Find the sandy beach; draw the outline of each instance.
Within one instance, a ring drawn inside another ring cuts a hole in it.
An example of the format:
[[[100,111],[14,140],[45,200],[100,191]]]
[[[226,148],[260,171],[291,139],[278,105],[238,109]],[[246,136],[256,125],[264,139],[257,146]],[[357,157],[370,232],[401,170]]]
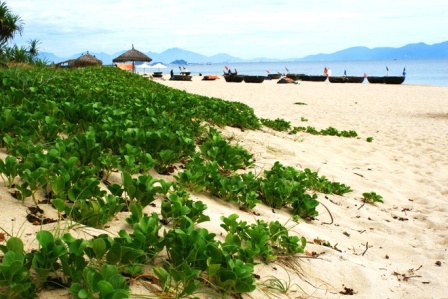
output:
[[[277,220],[291,229],[290,233],[305,237],[307,241],[306,254],[297,258],[297,263],[291,264],[274,263],[257,265],[254,272],[260,275],[258,290],[241,297],[246,298],[339,298],[352,294],[356,298],[448,298],[448,156],[448,87],[369,84],[333,84],[326,82],[302,82],[298,84],[277,84],[277,80],[268,80],[260,84],[226,83],[223,78],[213,81],[202,81],[200,76],[194,76],[192,81],[170,81],[166,74],[163,79],[155,78],[155,82],[191,93],[245,103],[253,108],[258,117],[272,119],[281,118],[291,122],[291,126],[311,126],[319,130],[331,127],[341,130],[355,130],[360,138],[349,138],[313,135],[301,132],[291,135],[264,127],[257,131],[222,128],[223,133],[248,150],[256,158],[255,167],[249,170],[259,175],[277,161],[301,170],[308,168],[332,180],[348,185],[353,191],[342,196],[319,194],[319,216],[313,221],[292,222],[289,211],[275,210],[259,204],[255,209],[256,215],[240,211],[234,205],[211,198],[201,193],[191,195],[193,199],[203,201],[208,207],[206,212],[212,220],[201,225],[218,234],[222,232],[219,217],[239,213],[240,219],[253,223],[256,219]],[[30,247],[37,245],[33,235],[41,227],[16,221],[26,216],[26,208],[9,194],[3,183],[0,188],[1,213],[0,227],[20,234]],[[285,293],[263,288],[265,282],[275,276],[289,286]],[[364,192],[375,192],[383,197],[384,203],[365,204],[362,199]],[[110,223],[109,233],[114,234],[124,227],[125,214]],[[69,298],[67,289],[40,294],[40,298]],[[131,286],[131,293],[149,295],[148,290],[137,284]],[[79,235],[87,237],[97,234],[96,230],[78,230]],[[150,208],[144,212],[161,211],[158,203],[158,207]],[[372,136],[373,142],[365,141]],[[44,227],[50,231],[52,225]]]
[[[336,181],[352,186],[353,192],[340,196],[319,194],[319,201],[329,209],[331,215],[320,205],[317,220],[298,224],[293,230],[308,240],[307,252],[318,252],[318,258],[300,260],[302,278],[294,274],[286,275],[272,269],[270,265],[259,268],[276,276],[281,275],[293,285],[288,298],[341,298],[347,289],[352,289],[357,298],[448,298],[447,268],[448,246],[448,160],[446,155],[448,147],[448,88],[440,87],[404,85],[340,84],[305,82],[298,84],[276,84],[277,80],[268,80],[261,84],[227,83],[222,79],[214,81],[203,81],[197,76],[191,81],[160,81],[165,85],[197,94],[241,102],[253,107],[257,116],[271,119],[282,118],[291,122],[291,126],[312,126],[319,130],[330,126],[340,130],[355,130],[360,139],[312,135],[304,133],[290,135],[265,128],[259,131],[241,131],[228,128],[224,130],[257,157],[255,172],[260,172],[277,161],[301,169],[308,168]],[[363,192],[375,192],[383,197],[384,203],[362,205]],[[263,218],[276,218],[285,224],[290,214],[273,213],[268,209],[257,208]],[[312,243],[316,239],[327,240],[340,251]],[[254,293],[253,297],[264,298],[265,293]],[[373,137],[373,142],[367,142],[366,137]]]

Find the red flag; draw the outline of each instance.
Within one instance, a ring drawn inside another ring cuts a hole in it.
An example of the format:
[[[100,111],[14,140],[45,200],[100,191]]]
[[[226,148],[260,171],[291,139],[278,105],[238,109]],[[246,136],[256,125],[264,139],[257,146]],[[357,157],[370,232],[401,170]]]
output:
[[[269,74],[271,72],[268,70],[265,71]]]
[[[327,75],[328,74],[328,70],[325,66],[324,70],[324,74]]]
[[[225,66],[225,69],[228,70],[229,70],[228,66]]]

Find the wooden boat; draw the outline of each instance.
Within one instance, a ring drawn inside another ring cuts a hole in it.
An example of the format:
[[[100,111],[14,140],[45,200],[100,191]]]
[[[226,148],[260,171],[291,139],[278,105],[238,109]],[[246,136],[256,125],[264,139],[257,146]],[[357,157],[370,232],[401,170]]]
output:
[[[369,83],[375,84],[379,84],[379,83],[383,84],[384,82],[384,76],[368,76],[367,79]]]
[[[346,76],[329,76],[328,78],[329,82],[334,83],[346,83],[347,81]]]
[[[404,76],[368,76],[367,78],[370,84],[371,83],[376,84],[380,83],[389,84],[400,84],[404,82],[405,78]]]
[[[267,75],[267,79],[271,80],[274,79],[280,79],[282,75],[283,74],[277,73],[273,73],[275,74],[269,74]]]
[[[216,75],[205,75],[202,80],[209,81],[218,79],[220,78]]]
[[[224,75],[224,77],[227,83],[228,82],[234,82],[238,83],[242,82],[245,76],[246,75],[239,75],[231,74],[229,75]]]
[[[328,78],[329,82],[334,83],[361,83],[364,81],[364,77],[358,76],[329,76]]]
[[[287,76],[285,77],[290,78],[296,81],[296,80],[309,81],[323,82],[324,81],[327,79],[327,76],[323,75],[315,75],[297,74],[289,74],[289,73],[285,75]]]
[[[297,83],[298,85],[298,82],[290,78],[289,78],[285,77],[287,78],[282,78],[276,83],[280,84],[293,83]]]
[[[265,79],[267,77],[263,76],[253,76],[247,75],[249,76],[245,76],[243,80],[244,80],[245,83],[262,83]]]
[[[363,82],[365,78],[364,76],[346,76],[346,82],[349,83],[363,83]]]
[[[321,75],[309,75],[308,78],[309,80],[307,81],[320,82],[325,82],[323,81],[327,80],[327,76]],[[302,79],[302,80],[306,81],[303,79]]]
[[[192,76],[186,75],[173,75],[173,77],[169,79],[171,80],[182,81],[192,81]]]
[[[304,74],[295,74],[289,73],[285,75],[287,76],[285,77],[293,79],[294,81],[298,80],[302,80],[302,77],[307,76]]]
[[[405,76],[385,76],[384,79],[384,83],[387,84],[402,84],[405,80]]]

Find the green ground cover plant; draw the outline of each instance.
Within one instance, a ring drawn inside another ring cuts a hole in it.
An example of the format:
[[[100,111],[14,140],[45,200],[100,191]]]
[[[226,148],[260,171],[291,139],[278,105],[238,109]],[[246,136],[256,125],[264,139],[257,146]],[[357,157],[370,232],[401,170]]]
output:
[[[261,128],[262,124],[281,131],[290,130],[290,123],[280,119],[270,121],[257,118],[250,107],[244,104],[190,94],[161,85],[136,75],[111,68],[55,70],[50,68],[8,69],[0,71],[0,144],[7,152],[6,158],[0,161],[0,174],[6,186],[14,189],[17,199],[24,201],[32,199],[35,205],[44,204],[38,201],[39,192],[58,211],[58,221],[72,221],[101,229],[121,211],[131,212],[126,219],[128,226],[113,237],[103,234],[91,239],[77,239],[69,234],[59,235],[42,229],[37,235],[38,250],[25,253],[20,238],[10,236],[5,245],[0,245],[3,255],[0,266],[0,296],[7,298],[32,298],[36,288],[46,287],[57,279],[57,284],[67,288],[75,298],[129,298],[128,277],[134,279],[151,272],[165,293],[174,298],[189,297],[207,287],[222,296],[234,296],[255,290],[254,266],[257,261],[272,262],[280,256],[302,253],[306,244],[303,238],[292,236],[281,223],[257,221],[253,224],[238,221],[234,214],[223,218],[223,227],[228,233],[224,241],[219,241],[214,234],[196,225],[210,220],[204,202],[191,200],[189,192],[206,192],[250,212],[259,204],[264,203],[276,209],[288,208],[294,216],[310,219],[317,215],[317,192],[340,194],[351,191],[349,187],[326,179],[309,170],[301,171],[277,163],[262,176],[249,171],[256,159],[247,150],[223,137],[218,129],[225,126],[232,126],[244,130]],[[148,174],[152,169],[162,175],[173,175],[174,180],[163,180]],[[154,207],[158,199],[160,212],[148,215],[142,211],[149,206]],[[121,179],[112,183],[107,181],[114,172],[120,172]]]
[[[7,184],[8,188],[11,188],[17,175],[18,175],[19,169],[18,171],[19,165],[16,157],[11,156],[7,156],[4,161],[0,159],[0,173],[2,177],[2,178]]]
[[[36,287],[32,282],[29,268],[25,266],[26,262],[23,247],[23,243],[21,239],[17,237],[10,237],[5,245],[0,245],[0,249],[4,254],[0,264],[0,298],[35,298]]]
[[[274,120],[262,118],[260,120],[262,124],[277,131],[286,131],[290,129],[292,127],[291,126],[290,122],[280,118],[278,118]]]
[[[373,204],[378,202],[380,203],[384,203],[383,199],[382,201],[382,196],[373,192],[366,192],[362,194],[363,196],[363,200],[366,204],[367,203]]]
[[[236,221],[239,217],[236,213],[226,217],[221,217],[222,222],[221,227],[225,229],[228,233],[224,245],[225,249],[232,254],[237,254],[238,257],[247,262],[254,263],[255,258],[268,262],[275,261],[279,255],[293,255],[297,253],[303,253],[306,243],[306,239],[295,236],[289,236],[288,230],[281,224],[277,221],[270,222],[268,223],[262,220],[258,220],[253,224],[249,224],[245,221]]]
[[[265,170],[265,178],[262,180],[260,188],[263,195],[263,201],[269,206],[276,209],[288,206],[292,208],[294,214],[304,218],[311,218],[318,214],[315,208],[318,206],[317,195],[308,193],[306,188],[308,187],[305,182],[306,176],[303,172],[297,170],[292,167],[286,167],[277,161],[270,170]]]
[[[219,132],[215,128],[210,128],[208,135],[205,137],[205,141],[200,145],[200,149],[203,159],[217,162],[221,172],[231,172],[240,169],[245,169],[252,166],[254,162],[253,156],[239,144],[233,145],[223,138]]]
[[[288,133],[291,134],[296,134],[299,132],[303,132],[315,135],[334,136],[352,138],[358,137],[358,135],[355,130],[350,130],[348,131],[344,130],[340,131],[332,127],[329,127],[326,129],[317,130],[317,129],[311,126],[306,127],[298,126],[299,127],[295,127]]]

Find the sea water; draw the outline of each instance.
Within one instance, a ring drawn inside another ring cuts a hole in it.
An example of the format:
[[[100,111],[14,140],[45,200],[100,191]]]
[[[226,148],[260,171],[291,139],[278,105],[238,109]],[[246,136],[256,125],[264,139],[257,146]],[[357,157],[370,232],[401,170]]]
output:
[[[406,81],[402,84],[443,86],[448,86],[448,59],[436,59],[432,60],[373,60],[351,61],[315,61],[311,62],[297,61],[267,62],[236,63],[190,64],[183,66],[175,65],[168,65],[168,69],[163,69],[163,73],[168,74],[172,68],[177,75],[183,67],[193,75],[221,75],[227,71],[226,66],[233,72],[236,68],[238,74],[253,75],[266,75],[269,73],[299,73],[311,75],[323,75],[323,71],[325,67],[330,68],[332,76],[340,76],[344,75],[344,70],[347,76],[364,76],[365,73],[369,76],[385,76],[388,68],[390,76],[401,76],[404,69],[406,73]],[[363,83],[369,83],[366,79]]]

